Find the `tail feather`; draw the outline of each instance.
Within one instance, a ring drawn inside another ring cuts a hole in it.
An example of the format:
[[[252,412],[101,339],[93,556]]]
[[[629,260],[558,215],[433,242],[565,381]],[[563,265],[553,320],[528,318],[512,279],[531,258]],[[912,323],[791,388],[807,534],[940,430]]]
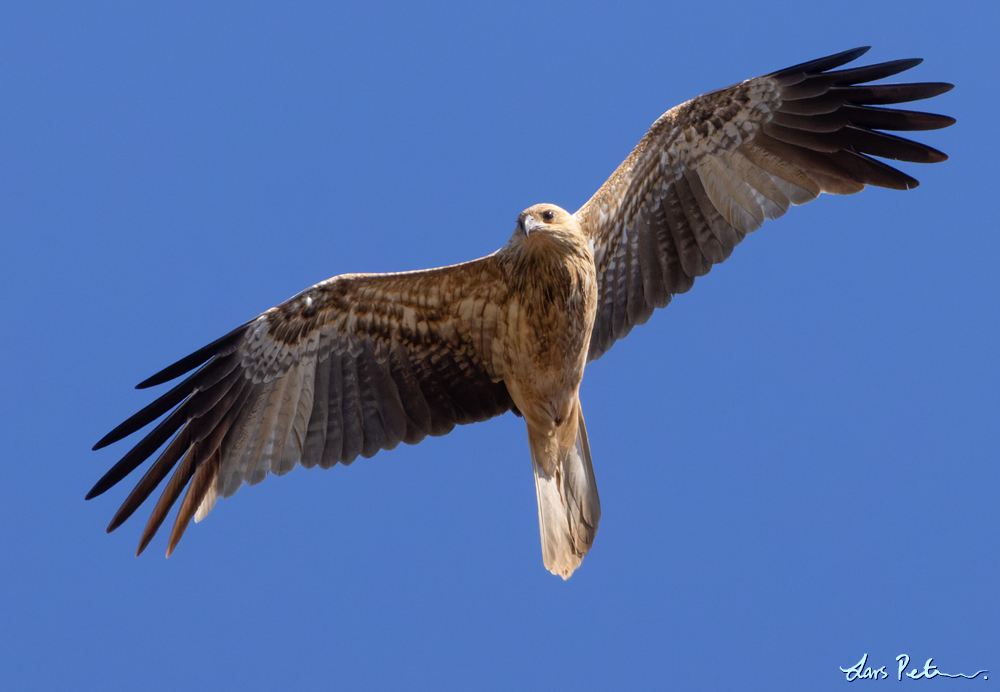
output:
[[[548,435],[529,426],[528,433],[535,478],[543,559],[545,568],[566,580],[580,564],[593,543],[600,519],[600,505],[582,411],[577,402],[575,421],[567,421],[567,430]]]

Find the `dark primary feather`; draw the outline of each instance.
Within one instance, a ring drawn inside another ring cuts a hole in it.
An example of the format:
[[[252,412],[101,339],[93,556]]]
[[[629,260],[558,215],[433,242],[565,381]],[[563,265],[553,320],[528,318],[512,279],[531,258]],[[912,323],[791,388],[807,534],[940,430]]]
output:
[[[137,385],[136,389],[143,389],[167,382],[186,373],[205,362],[214,357],[230,353],[237,348],[239,340],[245,333],[247,326],[251,323],[245,323],[222,337],[158,372]]]
[[[792,66],[771,74],[784,76],[794,74],[808,75],[828,71],[853,61],[868,52],[872,46],[863,46]]]
[[[766,76],[703,95],[664,114],[605,185],[576,213],[585,232],[593,236],[598,264],[599,304],[591,341],[590,360],[596,359],[676,294],[690,290],[694,280],[728,257],[745,235],[759,227],[764,220],[782,215],[790,205],[808,202],[821,192],[852,194],[870,185],[902,190],[917,187],[918,181],[879,159],[929,163],[944,161],[947,155],[931,147],[883,131],[937,130],[955,123],[952,117],[876,106],[931,98],[952,88],[946,83],[866,84],[918,66],[920,59],[906,59],[835,71],[869,50],[859,48],[787,68]]]

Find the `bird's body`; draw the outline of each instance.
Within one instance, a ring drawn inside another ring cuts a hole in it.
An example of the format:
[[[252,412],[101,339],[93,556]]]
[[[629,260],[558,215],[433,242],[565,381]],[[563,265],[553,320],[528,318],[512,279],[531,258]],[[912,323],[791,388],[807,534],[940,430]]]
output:
[[[550,434],[564,421],[568,420],[575,406],[577,391],[583,376],[596,309],[597,288],[596,271],[588,241],[571,215],[553,205],[537,205],[522,213],[522,219],[532,221],[532,229],[526,235],[521,231],[522,221],[511,240],[495,256],[504,269],[508,291],[507,301],[503,308],[507,315],[504,370],[508,390],[529,426]],[[546,224],[534,218],[545,212],[554,214],[554,221]]]
[[[937,129],[955,121],[944,116],[872,106],[932,97],[951,88],[941,83],[867,85],[918,64],[913,59],[830,72],[864,52],[861,48],[796,66],[693,99],[663,114],[603,187],[574,215],[550,203],[522,211],[511,239],[491,256],[449,267],[393,274],[348,274],[319,283],[153,376],[139,387],[163,383],[198,367],[198,371],[106,435],[96,448],[118,440],[167,415],[94,486],[87,498],[106,492],[164,444],[168,444],[113,517],[109,532],[126,520],[174,469],[140,540],[141,553],[186,487],[167,549],[170,555],[190,521],[205,517],[219,498],[299,465],[328,467],[450,431],[455,425],[484,420],[511,410],[525,419],[536,484],[544,564],[551,571],[567,579],[592,546],[600,518],[600,504],[578,392],[586,365],[729,255],[736,245],[765,221],[825,192],[849,195],[869,184],[900,189],[916,187],[916,180],[868,155],[928,163],[947,158],[935,149],[879,131]]]
[[[557,206],[542,204],[530,208],[520,215],[517,231],[496,256],[507,268],[509,295],[506,309],[508,327],[505,343],[505,379],[511,397],[525,419],[535,476],[544,559],[548,569],[568,579],[594,541],[600,516],[600,506],[579,398],[579,388],[586,364],[597,301],[596,269],[589,241],[572,215]]]

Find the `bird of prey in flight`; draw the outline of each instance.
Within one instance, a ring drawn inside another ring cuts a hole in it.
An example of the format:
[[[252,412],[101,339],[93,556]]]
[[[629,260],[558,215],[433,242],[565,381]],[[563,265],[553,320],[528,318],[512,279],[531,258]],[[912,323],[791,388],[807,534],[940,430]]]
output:
[[[587,365],[728,256],[749,232],[822,193],[852,194],[869,185],[906,190],[919,182],[878,159],[931,163],[947,159],[936,149],[884,132],[939,129],[955,123],[950,117],[881,106],[930,98],[953,88],[945,83],[869,84],[918,65],[918,58],[837,70],[867,52],[863,47],[805,63],[696,97],[659,117],[631,153],[587,203],[573,214],[553,204],[537,204],[520,213],[510,240],[492,255],[453,266],[401,273],[341,275],[316,284],[138,384],[142,389],[192,374],[99,440],[97,450],[164,418],[94,485],[87,499],[103,494],[167,443],[110,521],[109,533],[125,521],[173,470],[141,536],[137,554],[144,550],[186,487],[166,549],[169,557],[191,521],[204,519],[220,497],[297,467],[329,467],[451,431],[455,425],[483,421],[511,410],[525,421],[536,486],[543,561],[549,571],[568,579],[592,546],[602,514],[578,390]]]

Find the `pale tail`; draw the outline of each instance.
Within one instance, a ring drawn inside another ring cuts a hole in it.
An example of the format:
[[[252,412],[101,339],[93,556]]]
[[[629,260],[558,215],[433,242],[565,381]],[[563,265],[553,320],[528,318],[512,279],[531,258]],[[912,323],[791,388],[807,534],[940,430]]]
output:
[[[566,580],[580,564],[593,543],[598,527],[601,510],[582,411],[577,402],[575,426],[570,420],[552,436],[536,431],[529,424],[528,435],[535,478],[544,567]]]

